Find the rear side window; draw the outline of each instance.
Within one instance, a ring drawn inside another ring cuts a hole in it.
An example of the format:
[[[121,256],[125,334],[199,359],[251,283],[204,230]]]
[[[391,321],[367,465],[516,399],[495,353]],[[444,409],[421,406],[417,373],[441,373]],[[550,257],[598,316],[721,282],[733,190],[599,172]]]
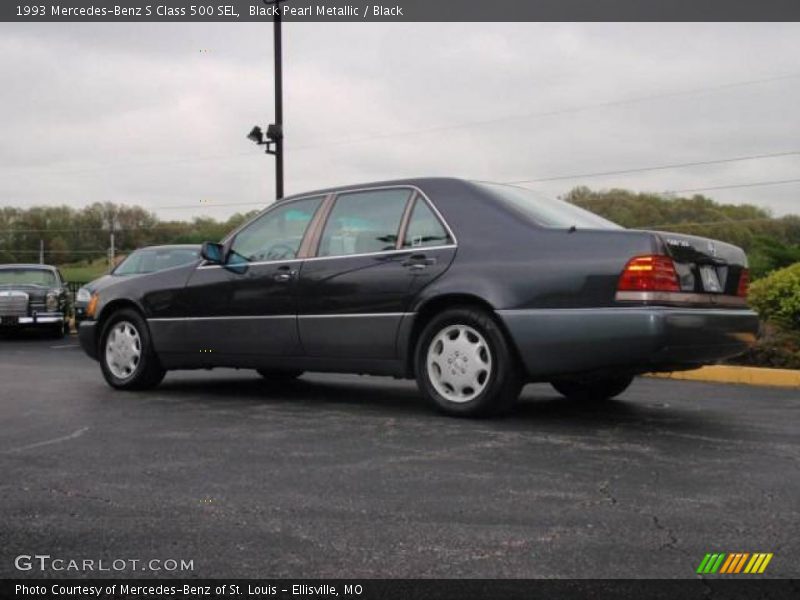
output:
[[[559,200],[553,199],[532,190],[511,185],[477,182],[473,182],[481,189],[497,200],[526,216],[535,223],[543,227],[552,228],[614,229],[623,229],[619,225],[572,204]]]
[[[346,193],[338,196],[324,228],[319,247],[318,256],[341,256],[389,251],[396,249],[402,216],[411,193],[409,189],[390,189],[386,190]]]
[[[415,203],[411,217],[408,224],[403,245],[404,248],[428,247],[446,245],[453,242],[441,222],[424,199],[418,198]]]

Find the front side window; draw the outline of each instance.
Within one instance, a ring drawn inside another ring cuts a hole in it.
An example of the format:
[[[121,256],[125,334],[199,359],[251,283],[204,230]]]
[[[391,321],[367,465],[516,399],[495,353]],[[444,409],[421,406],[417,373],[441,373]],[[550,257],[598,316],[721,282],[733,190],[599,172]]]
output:
[[[441,222],[427,203],[423,199],[417,198],[406,230],[403,248],[411,248],[440,246],[449,244],[453,242]]]
[[[270,211],[257,218],[238,233],[233,241],[229,262],[234,264],[251,262],[288,260],[296,258],[306,231],[322,201],[322,197],[315,197],[291,202]]]
[[[328,218],[320,243],[318,256],[340,256],[381,252],[396,249],[400,224],[411,191],[407,189],[389,189],[372,191],[345,193],[338,196]]]

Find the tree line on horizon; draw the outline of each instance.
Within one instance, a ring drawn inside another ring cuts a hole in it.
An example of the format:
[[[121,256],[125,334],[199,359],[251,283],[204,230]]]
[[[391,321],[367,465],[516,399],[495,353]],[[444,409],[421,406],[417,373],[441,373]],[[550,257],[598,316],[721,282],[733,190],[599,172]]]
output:
[[[96,203],[78,209],[67,206],[42,206],[27,208],[4,207],[0,209],[0,263],[19,262],[38,262],[40,246],[43,242],[45,262],[60,265],[86,262],[108,256],[111,224],[115,223],[115,245],[118,254],[124,254],[143,246],[160,244],[197,243],[207,240],[219,240],[256,213],[238,213],[225,220],[197,216],[188,221],[162,220],[153,212],[138,206],[109,203]],[[800,262],[800,216],[794,214],[775,219],[768,210],[749,204],[722,204],[702,195],[674,198],[622,189],[594,191],[581,185],[561,198],[627,227],[671,231],[708,237],[738,245],[748,253],[753,278],[759,278],[774,270]]]

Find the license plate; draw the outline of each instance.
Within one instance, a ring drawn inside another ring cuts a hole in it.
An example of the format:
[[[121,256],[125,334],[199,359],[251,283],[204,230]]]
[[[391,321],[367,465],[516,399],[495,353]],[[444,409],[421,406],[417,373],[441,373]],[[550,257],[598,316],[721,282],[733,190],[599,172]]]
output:
[[[7,326],[13,326],[18,325],[18,317],[14,316],[4,316],[0,318],[0,325]]]
[[[718,293],[722,291],[717,272],[713,266],[700,266],[700,273],[704,291],[714,293]]]

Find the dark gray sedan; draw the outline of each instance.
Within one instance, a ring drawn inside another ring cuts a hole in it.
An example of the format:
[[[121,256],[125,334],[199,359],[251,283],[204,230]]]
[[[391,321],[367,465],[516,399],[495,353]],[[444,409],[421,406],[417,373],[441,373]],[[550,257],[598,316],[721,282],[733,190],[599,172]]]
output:
[[[301,194],[277,202],[221,242],[204,244],[201,261],[111,284],[94,295],[80,333],[82,346],[100,365],[108,384],[121,390],[157,386],[168,369],[231,367],[254,369],[269,379],[291,379],[306,371],[334,371],[416,378],[421,392],[441,410],[454,415],[482,415],[510,409],[525,382],[546,381],[570,398],[600,400],[623,393],[637,373],[695,368],[738,354],[754,342],[759,320],[746,305],[748,274],[745,252],[727,243],[679,234],[625,229],[580,208],[516,187],[446,178],[427,178],[356,185]]]

